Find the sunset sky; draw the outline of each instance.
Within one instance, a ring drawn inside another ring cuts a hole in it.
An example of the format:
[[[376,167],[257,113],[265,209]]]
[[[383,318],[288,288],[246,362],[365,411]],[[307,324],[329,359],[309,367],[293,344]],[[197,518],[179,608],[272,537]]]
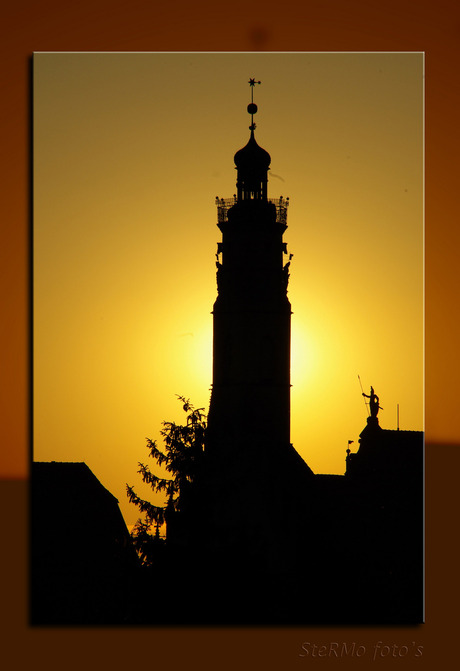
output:
[[[215,253],[220,238],[214,197],[230,198],[236,190],[233,156],[249,139],[249,76],[263,82],[255,88],[257,142],[272,155],[268,197],[289,196],[288,227],[284,237],[292,257],[289,296],[292,307],[291,442],[315,473],[343,473],[348,439],[356,450],[367,414],[358,379],[359,374],[367,394],[372,383],[383,407],[379,415],[382,428],[396,429],[398,403],[401,429],[423,430],[423,55],[419,53],[159,53],[39,53],[34,55],[33,234],[34,274],[34,460],[85,461],[99,480],[117,497],[128,525],[137,519],[137,509],[126,501],[125,482],[144,495],[136,463],[149,461],[145,438],[158,438],[162,420],[182,421],[184,416],[175,394],[185,395],[198,407],[208,407],[212,377],[212,306],[216,296]]]

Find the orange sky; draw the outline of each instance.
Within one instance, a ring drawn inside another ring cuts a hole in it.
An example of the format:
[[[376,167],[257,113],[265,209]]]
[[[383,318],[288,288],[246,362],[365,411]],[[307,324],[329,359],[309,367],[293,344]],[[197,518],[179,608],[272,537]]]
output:
[[[36,54],[34,58],[34,459],[84,461],[119,500],[128,524],[137,513],[125,500],[124,485],[138,483],[137,462],[147,460],[145,437],[157,438],[162,420],[183,420],[175,394],[189,396],[196,406],[208,406],[211,377],[211,309],[216,294],[214,256],[220,235],[216,225],[215,196],[230,197],[236,189],[233,155],[248,140],[249,75],[263,81],[256,89],[258,143],[270,152],[269,197],[290,196],[286,239],[292,260],[289,296],[292,306],[292,443],[315,472],[343,472],[347,440],[357,441],[367,416],[358,381],[358,373],[368,393],[371,383],[382,400],[381,425],[395,429],[399,402],[401,428],[423,430],[423,54],[395,54]]]

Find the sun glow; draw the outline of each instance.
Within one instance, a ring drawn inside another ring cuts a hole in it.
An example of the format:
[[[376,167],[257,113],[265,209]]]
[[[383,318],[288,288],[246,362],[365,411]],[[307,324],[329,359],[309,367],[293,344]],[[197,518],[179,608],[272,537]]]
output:
[[[319,350],[312,333],[307,327],[296,320],[291,326],[291,384],[299,391],[313,384],[318,372]]]
[[[203,388],[209,389],[212,381],[212,329],[210,325],[206,325],[192,335],[193,341],[191,344],[193,351],[193,361],[191,374]]]

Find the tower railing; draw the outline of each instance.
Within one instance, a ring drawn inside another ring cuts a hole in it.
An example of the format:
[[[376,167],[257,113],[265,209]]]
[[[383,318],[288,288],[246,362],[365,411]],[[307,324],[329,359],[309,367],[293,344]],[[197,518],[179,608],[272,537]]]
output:
[[[216,197],[216,202],[218,217],[218,223],[223,223],[228,221],[228,210],[237,203],[237,199],[235,195],[234,197],[225,199]],[[289,198],[283,198],[282,196],[278,199],[268,199],[268,202],[274,204],[276,209],[276,219],[277,223],[287,224],[287,209],[289,205]]]
[[[228,210],[234,206],[237,202],[236,194],[233,198],[229,198],[225,199],[216,197],[216,202],[218,217],[218,223],[222,223],[228,221]]]

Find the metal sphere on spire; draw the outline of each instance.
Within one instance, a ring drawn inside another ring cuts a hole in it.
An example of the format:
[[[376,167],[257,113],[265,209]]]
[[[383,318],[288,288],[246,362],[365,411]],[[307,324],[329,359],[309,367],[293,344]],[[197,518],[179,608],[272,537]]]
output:
[[[254,87],[256,83],[260,85],[262,81],[256,81],[255,78],[250,78],[248,83],[249,83],[251,90],[251,103],[248,105],[247,110],[250,115],[251,113],[251,124],[250,129],[252,132],[255,128],[255,125],[253,121],[253,115],[257,112],[258,108],[256,104],[253,101],[253,93]]]

